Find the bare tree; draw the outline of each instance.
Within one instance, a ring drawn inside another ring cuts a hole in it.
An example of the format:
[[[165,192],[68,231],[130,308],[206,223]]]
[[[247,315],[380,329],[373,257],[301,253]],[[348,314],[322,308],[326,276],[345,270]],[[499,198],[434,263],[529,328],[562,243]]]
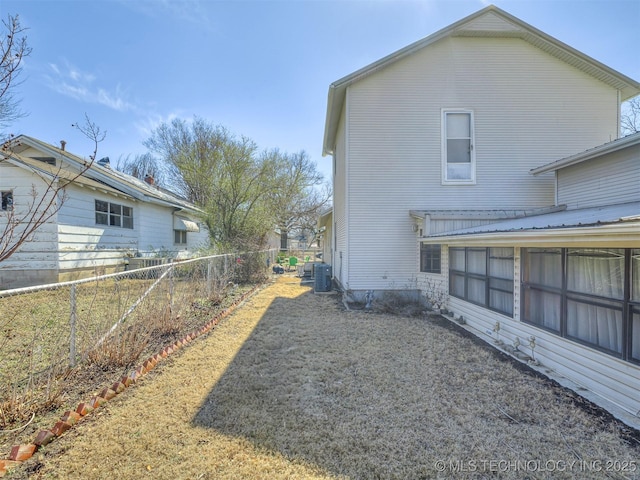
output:
[[[19,17],[8,15],[6,20],[3,20],[3,33],[0,38],[0,130],[7,127],[11,122],[25,115],[19,109],[20,100],[14,94],[15,88],[20,84],[19,80],[19,76],[22,70],[22,63],[25,57],[30,55],[31,49],[27,44],[26,36],[21,36],[26,29],[20,25]]]
[[[136,155],[132,158],[128,155],[123,158],[121,157],[116,164],[116,169],[122,172],[143,180],[149,176],[153,178],[153,183],[162,187],[169,187],[168,183],[165,177],[165,172],[160,160],[149,153],[140,155]]]
[[[257,147],[253,141],[245,137],[237,137],[222,126],[216,126],[196,117],[193,122],[176,119],[169,124],[162,124],[153,132],[152,137],[143,144],[162,157],[172,177],[172,185],[186,198],[204,210],[204,220],[210,232],[212,243],[220,249],[248,249],[264,245],[272,221],[265,199],[274,179],[272,164],[256,155]]]
[[[621,125],[622,135],[624,136],[635,133],[640,132],[640,96],[636,96],[623,104],[621,118]]]
[[[44,163],[40,166],[30,162],[26,163],[14,152],[21,147],[19,140],[12,136],[0,146],[0,162],[14,162],[31,171],[38,184],[32,183],[29,192],[21,198],[30,198],[25,202],[15,205],[13,195],[15,189],[2,191],[2,208],[0,212],[0,262],[5,261],[18,251],[25,243],[32,241],[38,230],[42,228],[49,220],[57,214],[66,199],[66,186],[76,180],[90,168],[96,157],[99,143],[104,139],[106,134],[85,115],[85,123],[80,125],[74,123],[74,127],[94,142],[94,149],[88,160],[77,170],[70,174],[68,170],[63,170],[62,164],[51,165]]]
[[[89,158],[93,163],[96,159],[98,148],[98,144],[103,141],[106,137],[106,131],[102,131],[99,126],[92,121],[85,112],[85,122],[81,124],[77,123],[71,125],[78,130],[87,138],[93,142],[94,149],[92,154],[90,154]]]
[[[322,174],[317,171],[316,166],[304,151],[293,154],[284,153],[277,150],[273,150],[265,154],[276,166],[275,188],[269,191],[269,200],[272,210],[275,214],[275,222],[281,233],[281,249],[288,248],[288,237],[293,233],[312,241],[316,234],[316,223],[321,210],[327,205],[331,198],[331,191],[329,186],[325,184]]]

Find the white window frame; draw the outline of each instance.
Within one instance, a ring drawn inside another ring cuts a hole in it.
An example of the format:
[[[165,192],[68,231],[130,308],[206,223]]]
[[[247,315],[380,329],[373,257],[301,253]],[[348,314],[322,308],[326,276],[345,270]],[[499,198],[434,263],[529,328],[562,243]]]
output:
[[[108,226],[117,228],[134,229],[133,208],[126,205],[118,204],[107,201],[108,200],[95,199],[95,221],[96,225]],[[98,210],[98,202],[106,204],[108,210]],[[125,215],[125,209],[128,209],[129,215]]]
[[[475,147],[474,114],[473,110],[465,108],[443,108],[441,111],[441,150],[442,164],[441,168],[442,174],[442,185],[474,185],[476,182],[476,168]],[[470,178],[466,179],[448,179],[448,161],[447,141],[449,137],[447,135],[447,114],[465,114],[469,115],[470,123]]]

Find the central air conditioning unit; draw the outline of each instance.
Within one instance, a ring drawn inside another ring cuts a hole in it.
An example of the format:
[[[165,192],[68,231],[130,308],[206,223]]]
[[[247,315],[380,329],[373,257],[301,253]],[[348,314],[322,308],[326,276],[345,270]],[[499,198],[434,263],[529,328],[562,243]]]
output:
[[[314,292],[330,292],[332,288],[331,273],[331,266],[326,264],[316,264],[314,270],[315,277]]]

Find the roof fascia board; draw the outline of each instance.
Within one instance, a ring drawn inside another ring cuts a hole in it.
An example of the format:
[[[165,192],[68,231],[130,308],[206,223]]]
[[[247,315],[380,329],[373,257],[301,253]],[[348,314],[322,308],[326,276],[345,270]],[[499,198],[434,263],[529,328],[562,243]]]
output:
[[[338,122],[343,107],[345,91],[348,86],[407,56],[436,41],[446,37],[457,27],[484,14],[493,7],[489,6],[446,27],[432,34],[386,56],[347,75],[332,83],[329,87],[327,113],[325,124],[325,136],[323,148],[323,155],[333,154],[333,145]]]
[[[526,209],[524,208],[507,208],[499,210],[410,210],[409,215],[417,219],[422,219],[425,215],[429,215],[432,220],[505,220],[532,217],[552,213],[560,212],[566,210],[566,205],[552,206]]]
[[[612,77],[614,77],[620,82],[627,85],[627,95],[623,96],[622,101],[640,94],[640,82],[637,81],[621,73],[548,34],[497,7],[491,5],[480,12],[491,10],[496,14],[517,25],[523,29],[526,33],[516,35],[531,44],[535,45],[538,43],[533,39],[541,39],[551,50],[543,48],[543,50],[569,63],[556,53],[563,51],[569,54],[579,62],[586,63],[602,71]]]
[[[40,175],[44,176],[52,180],[56,180],[55,176],[43,169],[38,168],[35,166],[28,163],[22,161],[17,154],[13,153],[12,156],[6,158],[2,161],[22,169]]]
[[[89,169],[85,173],[88,178],[104,183],[110,187],[120,191],[136,200],[149,203],[153,203],[164,206],[177,207],[195,212],[199,212],[188,205],[177,202],[172,202],[151,196],[121,180],[114,175],[110,175],[106,172],[100,171],[93,162],[88,162],[74,155],[56,148],[52,148],[46,143],[25,135],[21,135],[14,140],[20,140],[31,147],[43,151],[47,154],[53,156],[61,161],[71,164],[73,167],[83,169],[89,165]]]
[[[85,170],[84,174],[91,179],[105,183],[110,187],[119,190],[136,199],[142,200],[140,193],[111,177],[106,175],[94,168],[94,162],[85,160],[70,153],[50,146],[46,143],[25,135],[21,135],[14,140],[20,141],[35,149],[39,150],[79,170],[79,172]],[[116,182],[117,186],[112,185]]]

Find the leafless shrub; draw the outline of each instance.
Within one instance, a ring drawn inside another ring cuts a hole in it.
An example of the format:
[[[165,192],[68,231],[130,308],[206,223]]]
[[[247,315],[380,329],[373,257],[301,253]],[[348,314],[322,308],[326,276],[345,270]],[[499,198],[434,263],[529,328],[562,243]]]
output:
[[[125,368],[133,366],[140,358],[149,343],[146,329],[137,324],[128,328],[111,336],[97,347],[89,352],[87,357],[88,362],[97,366],[104,370],[108,370],[121,367]]]

